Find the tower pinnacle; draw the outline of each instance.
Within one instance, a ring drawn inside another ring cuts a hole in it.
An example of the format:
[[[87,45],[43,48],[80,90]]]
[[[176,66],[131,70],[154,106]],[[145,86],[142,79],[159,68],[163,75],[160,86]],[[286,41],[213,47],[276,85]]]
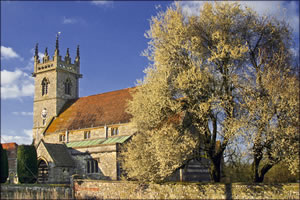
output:
[[[43,63],[45,63],[49,61],[48,49],[46,46],[45,51],[43,59]]]
[[[69,48],[67,48],[67,50],[65,58],[65,63],[66,61],[69,65],[71,62],[71,60],[69,52]]]
[[[59,56],[59,36],[61,32],[58,32],[56,35],[56,40],[55,53],[56,56]]]
[[[35,57],[38,59],[39,58],[38,53],[38,43],[36,43],[35,50]]]
[[[77,51],[75,61],[78,62],[79,62],[80,58],[80,56],[79,45],[77,45]]]
[[[69,48],[67,48],[66,56],[69,57],[70,57],[69,50]]]

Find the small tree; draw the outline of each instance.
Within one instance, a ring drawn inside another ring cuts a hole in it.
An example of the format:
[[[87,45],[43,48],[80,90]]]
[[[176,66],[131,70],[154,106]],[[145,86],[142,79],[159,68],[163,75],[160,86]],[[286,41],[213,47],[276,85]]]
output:
[[[299,181],[299,173],[292,174],[290,170],[289,171],[290,165],[288,162],[284,161],[282,161],[270,169],[268,173],[266,174],[263,182],[266,183],[286,183],[297,182],[298,179]]]
[[[0,162],[0,183],[5,183],[8,177],[8,160],[6,150],[5,151],[2,147],[2,145],[0,145],[0,157],[1,155]]]
[[[255,74],[252,79],[252,84],[247,80],[247,93],[244,97],[245,105],[247,112],[244,120],[247,128],[245,132],[249,140],[249,144],[253,158],[253,168],[254,182],[263,182],[264,177],[269,170],[280,162],[287,162],[292,173],[299,173],[299,145],[298,123],[299,99],[299,80],[292,72],[291,66],[289,65],[288,52],[281,52],[272,56],[273,61],[268,63],[260,63],[261,68],[257,68]]]
[[[38,170],[37,165],[37,155],[35,147],[32,145],[22,145],[18,147],[17,158],[17,170],[18,176],[20,183],[35,183],[37,179],[37,174]]]

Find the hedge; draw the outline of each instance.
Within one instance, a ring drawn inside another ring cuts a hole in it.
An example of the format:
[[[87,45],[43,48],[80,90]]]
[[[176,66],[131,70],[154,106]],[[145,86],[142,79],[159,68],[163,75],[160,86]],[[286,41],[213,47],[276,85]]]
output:
[[[8,177],[8,160],[6,150],[2,148],[2,146],[0,143],[0,157],[1,155],[0,160],[0,183],[5,183]]]
[[[32,145],[21,145],[18,147],[17,156],[17,172],[20,184],[21,183],[35,183],[37,180],[38,169],[37,162],[37,155],[35,147]]]

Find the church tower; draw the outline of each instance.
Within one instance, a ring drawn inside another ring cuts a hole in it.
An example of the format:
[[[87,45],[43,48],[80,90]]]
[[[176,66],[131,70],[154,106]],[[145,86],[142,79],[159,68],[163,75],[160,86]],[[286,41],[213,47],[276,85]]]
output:
[[[62,59],[59,53],[59,37],[57,34],[56,39],[56,43],[54,55],[52,59],[49,58],[47,47],[45,50],[44,56],[40,62],[38,51],[38,43],[35,48],[34,63],[34,71],[32,75],[35,79],[35,88],[33,112],[33,137],[35,145],[43,138],[43,132],[51,122],[60,112],[62,108],[68,100],[75,99],[79,97],[79,78],[82,78],[82,74],[80,74],[80,65],[79,46],[77,46],[77,50],[76,57],[73,64],[71,62],[71,58],[69,52],[69,48],[67,48],[66,56]]]

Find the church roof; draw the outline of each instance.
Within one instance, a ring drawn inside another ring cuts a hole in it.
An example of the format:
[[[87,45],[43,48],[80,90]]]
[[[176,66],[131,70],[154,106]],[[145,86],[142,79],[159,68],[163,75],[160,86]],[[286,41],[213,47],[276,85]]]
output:
[[[45,146],[52,159],[53,159],[56,166],[65,167],[74,167],[74,163],[69,153],[68,152],[67,147],[63,144],[58,144],[44,143]]]
[[[112,124],[125,123],[130,121],[131,115],[125,112],[128,100],[133,99],[130,93],[135,88],[128,88],[120,90],[100,94],[84,97],[73,100],[68,101],[62,110],[62,111],[51,123],[48,127],[45,132],[47,133],[51,133],[68,130],[72,130],[102,126],[106,124],[108,125]]]

